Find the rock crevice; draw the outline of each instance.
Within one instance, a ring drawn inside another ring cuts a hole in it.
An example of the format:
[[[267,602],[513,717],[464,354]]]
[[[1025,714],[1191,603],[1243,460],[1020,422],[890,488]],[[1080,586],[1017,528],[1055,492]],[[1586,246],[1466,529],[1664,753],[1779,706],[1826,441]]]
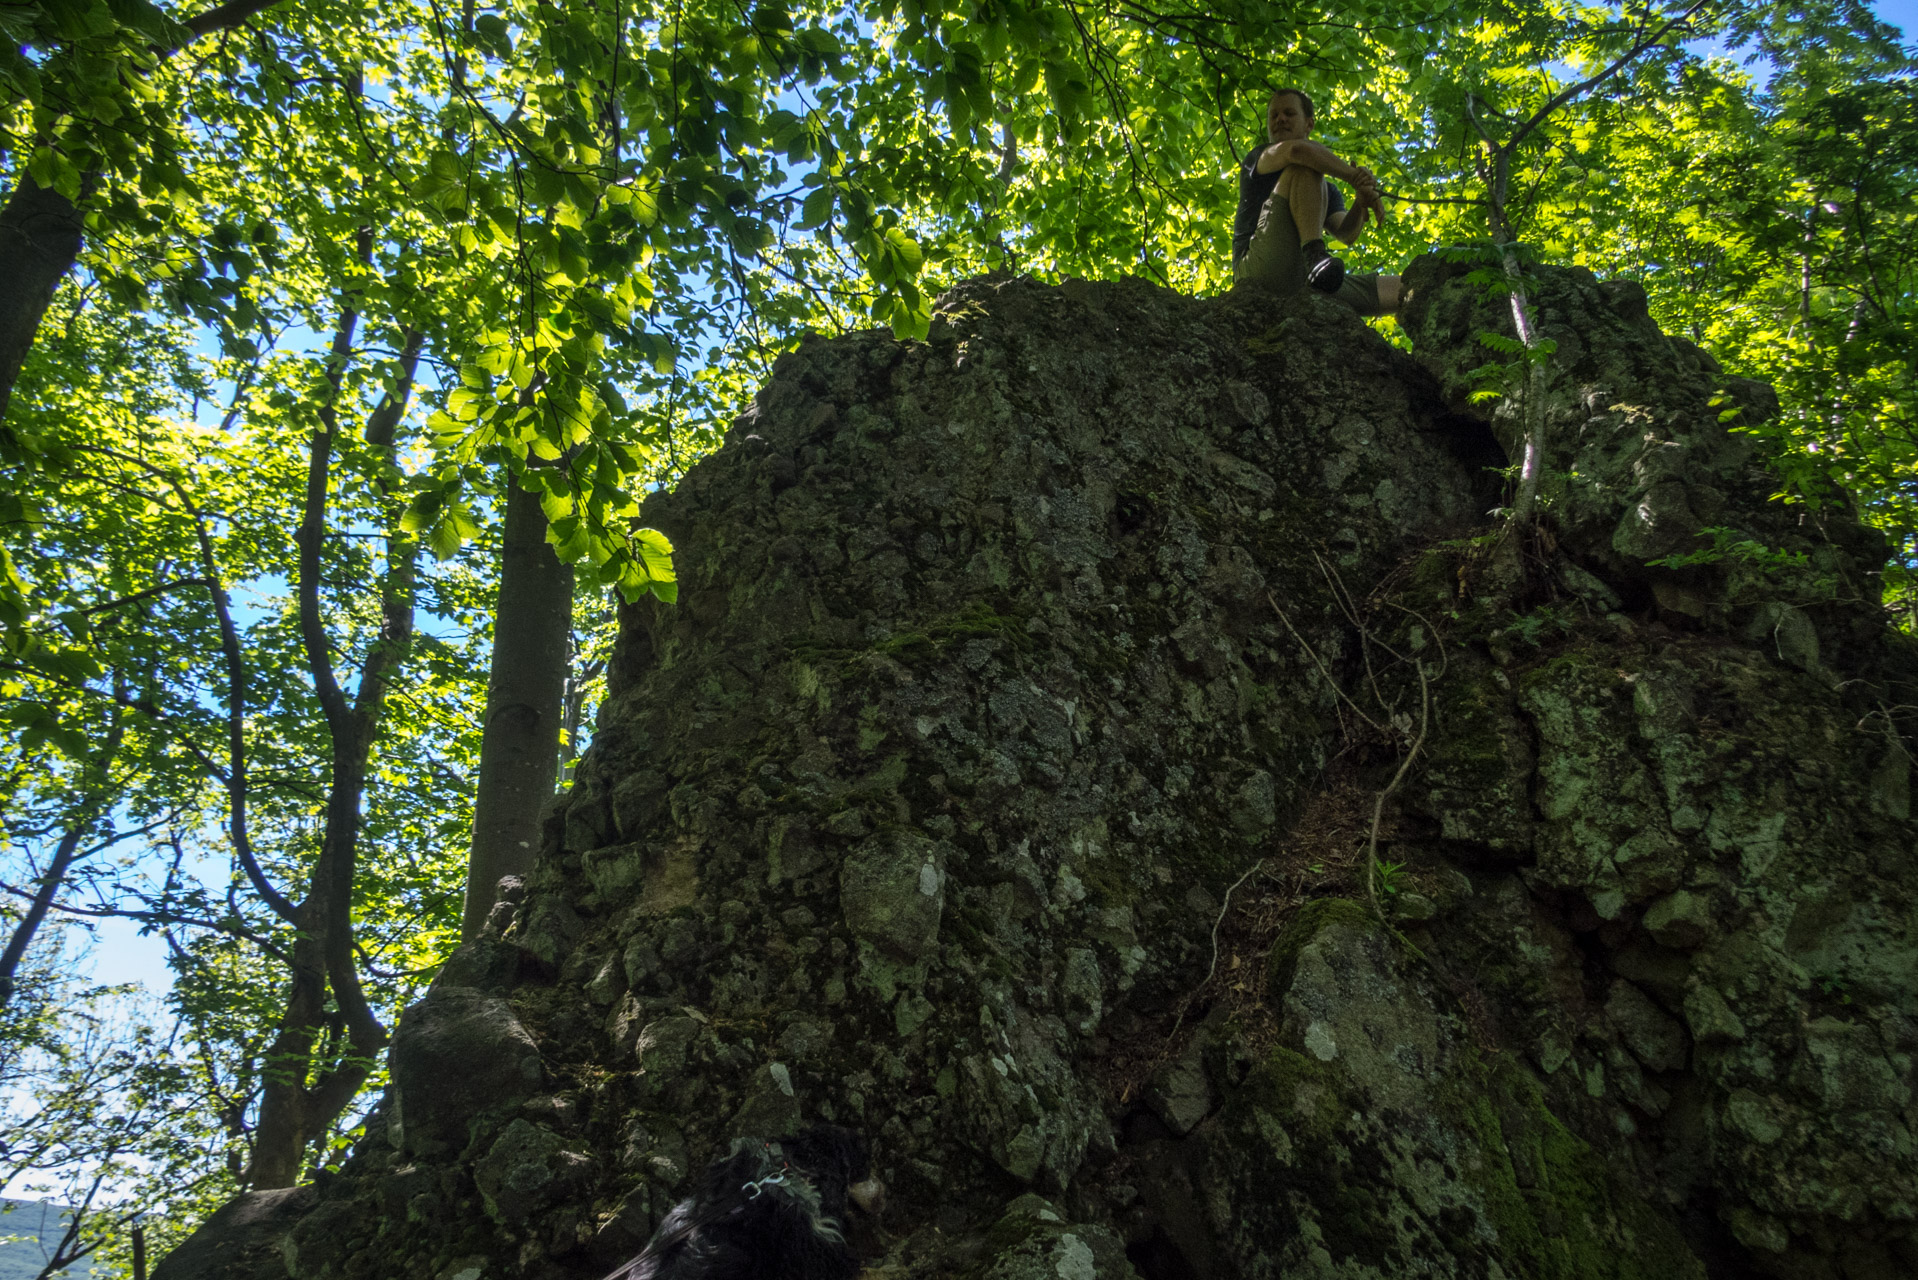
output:
[[[1917,949],[1908,720],[1918,660],[1874,609],[1883,542],[1844,511],[1788,509],[1727,413],[1775,413],[1770,396],[1655,328],[1634,285],[1541,268],[1537,311],[1556,342],[1546,535],[1501,539],[1495,521],[1510,417],[1467,396],[1500,315],[1458,268],[1431,258],[1407,273],[1407,354],[1327,302],[1185,298],[1143,283],[973,281],[946,295],[923,344],[872,334],[809,341],[786,357],[720,449],[644,510],[677,544],[682,603],[628,609],[594,741],[524,889],[400,1024],[390,1092],[346,1170],[272,1218],[285,1247],[217,1250],[218,1218],[157,1277],[592,1277],[632,1251],[727,1141],[823,1116],[867,1135],[890,1207],[850,1230],[878,1275],[983,1277],[1918,1276]],[[1364,867],[1371,803],[1416,739],[1421,757],[1382,815],[1378,871]]]

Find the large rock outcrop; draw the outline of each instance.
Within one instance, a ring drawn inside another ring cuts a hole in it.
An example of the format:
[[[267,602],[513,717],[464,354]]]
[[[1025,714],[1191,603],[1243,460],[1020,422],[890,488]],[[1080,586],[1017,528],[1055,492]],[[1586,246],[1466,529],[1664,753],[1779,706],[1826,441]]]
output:
[[[682,603],[629,610],[594,743],[529,880],[401,1023],[390,1094],[344,1173],[317,1187],[278,1251],[213,1249],[220,1227],[164,1263],[158,1278],[591,1277],[633,1249],[727,1139],[823,1116],[864,1131],[891,1196],[883,1218],[854,1226],[875,1275],[984,1278],[1769,1276],[1839,1280],[1917,1275],[1918,869],[1908,781],[1918,659],[1874,610],[1882,544],[1842,509],[1790,509],[1724,415],[1774,412],[1765,388],[1724,378],[1700,351],[1657,332],[1632,286],[1545,270],[1537,306],[1559,349],[1550,390],[1554,478],[1544,534],[1502,538],[1493,519],[1511,414],[1475,411],[1466,394],[1499,308],[1436,258],[1408,275],[1407,354],[1321,300],[1190,299],[1141,283],[973,281],[944,298],[927,343],[858,334],[791,353],[718,451],[644,512],[677,543]]]

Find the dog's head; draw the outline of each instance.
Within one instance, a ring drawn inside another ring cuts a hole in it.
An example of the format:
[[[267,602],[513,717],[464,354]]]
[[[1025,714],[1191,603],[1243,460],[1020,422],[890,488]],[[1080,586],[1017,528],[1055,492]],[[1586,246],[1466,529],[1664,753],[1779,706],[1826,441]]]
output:
[[[871,1174],[869,1150],[859,1134],[837,1125],[819,1122],[781,1140],[777,1144],[786,1154],[786,1158],[809,1178],[820,1193],[823,1211],[842,1220],[849,1202],[865,1213],[876,1214],[883,1205],[883,1186]]]
[[[707,1167],[694,1194],[673,1207],[642,1252],[606,1280],[711,1280],[718,1277],[804,1277],[808,1280],[851,1280],[858,1270],[858,1256],[843,1236],[849,1204],[871,1214],[879,1210],[883,1191],[871,1174],[868,1150],[859,1135],[839,1126],[819,1123],[779,1139],[737,1138],[726,1156]]]

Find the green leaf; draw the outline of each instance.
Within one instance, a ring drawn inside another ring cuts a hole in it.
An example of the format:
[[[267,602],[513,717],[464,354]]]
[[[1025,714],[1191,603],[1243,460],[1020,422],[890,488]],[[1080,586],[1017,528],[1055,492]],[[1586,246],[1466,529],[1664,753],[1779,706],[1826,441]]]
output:
[[[885,237],[891,255],[900,265],[906,275],[916,275],[924,264],[923,250],[900,228],[894,227],[887,230]]]
[[[446,502],[447,491],[435,488],[418,492],[408,505],[400,519],[400,527],[407,532],[417,534],[436,525],[441,511]]]
[[[631,541],[639,563],[652,583],[674,583],[676,579],[672,556],[674,548],[666,535],[658,530],[650,528],[642,528],[632,534]]]
[[[830,220],[837,195],[831,185],[822,185],[809,193],[802,204],[801,215],[796,225],[799,229],[808,230],[824,225]]]

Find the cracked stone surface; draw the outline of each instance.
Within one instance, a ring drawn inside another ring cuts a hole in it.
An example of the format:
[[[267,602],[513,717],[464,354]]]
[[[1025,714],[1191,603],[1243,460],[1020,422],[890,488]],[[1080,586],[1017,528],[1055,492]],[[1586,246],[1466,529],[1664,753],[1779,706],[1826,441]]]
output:
[[[1485,537],[1513,419],[1461,394],[1498,311],[1437,258],[1407,272],[1409,355],[1322,299],[1188,298],[1142,283],[971,281],[946,295],[924,344],[872,333],[809,341],[787,356],[717,451],[643,512],[676,543],[682,603],[627,609],[595,738],[516,905],[455,959],[395,1036],[394,1087],[346,1170],[269,1214],[236,1208],[163,1263],[155,1278],[591,1280],[631,1253],[729,1138],[823,1116],[865,1133],[890,1201],[882,1219],[848,1227],[877,1276],[1014,1278],[1770,1276],[1822,1280],[1918,1275],[1913,1052],[1918,1048],[1918,929],[1908,719],[1918,658],[1870,607],[1884,546],[1849,514],[1778,507],[1760,457],[1720,421],[1725,402],[1756,419],[1776,403],[1651,324],[1635,286],[1542,267],[1536,310],[1553,337],[1551,542],[1526,580]],[[1394,801],[1382,854],[1414,879],[1388,917],[1329,891],[1306,891],[1231,1007],[1182,1004],[1209,971],[1227,893],[1286,843],[1335,776],[1376,792],[1394,761],[1351,737],[1347,702],[1408,674],[1369,675],[1355,599],[1399,653],[1446,653],[1420,763]],[[1646,562],[1710,545],[1715,527],[1787,552],[1776,573],[1722,558],[1676,568]],[[464,1043],[506,1047],[481,1073],[449,1072],[444,1059]]]

